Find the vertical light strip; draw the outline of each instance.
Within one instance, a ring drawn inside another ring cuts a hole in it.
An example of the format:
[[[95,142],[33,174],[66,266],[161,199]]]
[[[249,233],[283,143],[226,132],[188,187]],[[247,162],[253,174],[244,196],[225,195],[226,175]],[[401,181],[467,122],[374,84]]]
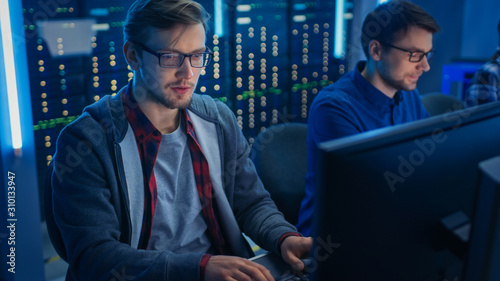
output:
[[[22,149],[22,139],[20,119],[18,99],[18,93],[15,67],[11,26],[10,13],[8,0],[1,0],[2,6],[0,10],[0,24],[1,30],[3,55],[6,78],[5,76],[6,81],[8,98],[8,105],[9,111],[11,132],[13,149]]]
[[[214,0],[214,14],[215,20],[214,25],[215,23],[215,34],[219,36],[217,37],[222,37],[224,32],[223,25],[223,17],[222,4],[222,0]]]
[[[337,0],[336,2],[335,15],[335,32],[334,53],[334,57],[338,59],[342,58],[344,54],[345,46],[344,35],[343,37],[344,29],[344,4],[345,0]]]

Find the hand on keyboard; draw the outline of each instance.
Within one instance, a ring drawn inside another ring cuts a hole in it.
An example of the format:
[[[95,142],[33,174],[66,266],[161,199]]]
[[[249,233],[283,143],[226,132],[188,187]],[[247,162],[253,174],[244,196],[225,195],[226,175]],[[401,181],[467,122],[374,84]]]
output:
[[[308,281],[309,279],[309,266],[311,262],[310,258],[304,258],[306,259],[301,259],[301,260],[305,266],[305,268],[301,271],[295,272],[291,272],[282,276],[281,277],[276,279],[276,281]]]
[[[249,280],[249,279],[257,281],[273,281],[274,279],[267,268],[261,265],[243,258],[232,256],[225,256],[221,255],[219,256],[212,256],[208,262],[205,269],[205,280],[208,281],[239,280]]]
[[[289,236],[282,242],[281,247],[281,253],[284,261],[291,265],[294,270],[300,272],[304,270],[305,266],[303,262],[300,258],[309,254],[313,244],[313,239],[310,237],[305,237]]]

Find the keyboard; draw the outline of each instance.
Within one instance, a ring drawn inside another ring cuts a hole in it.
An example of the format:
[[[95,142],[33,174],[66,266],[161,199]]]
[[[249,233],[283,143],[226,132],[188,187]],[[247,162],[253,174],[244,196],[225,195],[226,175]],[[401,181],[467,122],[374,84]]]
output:
[[[309,277],[308,274],[302,274],[302,276],[292,273],[288,274],[286,274],[283,276],[277,278],[277,280],[275,277],[275,281],[309,281]]]
[[[281,257],[273,253],[266,253],[249,259],[262,265],[268,269],[273,277],[277,281],[309,281],[309,275],[306,268],[303,272],[294,272],[291,266],[284,261]],[[303,259],[307,269],[307,267],[309,263],[309,259]]]

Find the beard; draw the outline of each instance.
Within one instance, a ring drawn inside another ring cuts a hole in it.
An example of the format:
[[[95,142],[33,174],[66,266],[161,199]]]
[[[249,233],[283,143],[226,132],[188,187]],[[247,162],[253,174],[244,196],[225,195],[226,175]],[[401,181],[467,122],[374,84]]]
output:
[[[192,87],[193,90],[188,94],[178,99],[174,94],[170,94],[166,92],[162,91],[157,91],[149,90],[148,94],[153,101],[166,107],[170,109],[186,109],[191,104],[194,88],[196,86],[189,83],[187,84]],[[170,87],[179,84],[169,84],[162,89],[167,89]]]
[[[382,79],[386,85],[398,91],[400,90],[407,91],[411,91],[415,90],[417,85],[416,81],[413,83],[409,83],[405,82],[405,77],[406,79],[407,75],[408,74],[398,75],[395,73],[393,73],[388,65],[383,65],[383,67],[379,68],[379,72]]]
[[[412,83],[412,84],[405,83],[404,78],[402,79],[397,80],[392,78],[393,77],[383,77],[384,82],[389,86],[399,91],[399,90],[408,91],[412,91],[416,89],[416,83]]]

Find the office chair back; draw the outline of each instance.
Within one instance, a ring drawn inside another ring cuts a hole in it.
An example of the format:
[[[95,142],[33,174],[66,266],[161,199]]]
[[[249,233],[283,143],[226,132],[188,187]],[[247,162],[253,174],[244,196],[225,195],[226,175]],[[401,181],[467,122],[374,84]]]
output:
[[[465,105],[463,101],[454,96],[448,95],[441,93],[437,92],[433,92],[422,95],[422,101],[424,106],[431,116],[434,116],[458,110],[465,108]]]
[[[307,170],[307,125],[300,123],[285,123],[269,127],[266,131],[260,133],[255,140],[252,146],[251,158],[255,164],[259,176],[278,208],[289,222],[293,224],[297,224],[299,210],[301,202],[305,194],[305,177]]]

